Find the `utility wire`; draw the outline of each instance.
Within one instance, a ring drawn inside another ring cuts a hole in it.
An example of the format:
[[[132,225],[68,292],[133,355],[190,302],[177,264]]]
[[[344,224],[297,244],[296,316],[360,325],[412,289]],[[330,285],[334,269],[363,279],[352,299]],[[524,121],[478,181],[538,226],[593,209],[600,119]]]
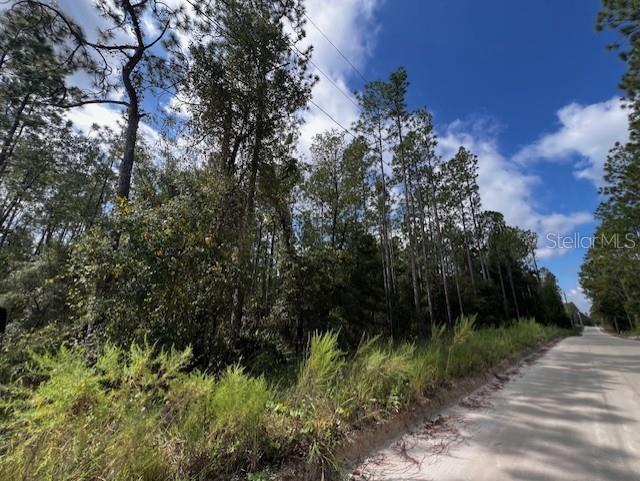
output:
[[[346,133],[348,134],[355,139],[358,138],[354,134],[340,123],[332,116],[316,103],[311,99],[308,101],[323,113]]]
[[[343,91],[341,87],[325,72],[314,62],[307,56],[304,55],[295,45],[290,43],[291,47],[296,50],[291,52],[295,54],[302,58],[303,58],[307,61],[318,70],[318,72],[322,74],[341,94],[355,106],[360,109],[360,107],[347,93]]]
[[[335,44],[305,12],[304,15],[306,18],[315,28],[333,47],[360,77],[366,84],[367,80],[363,74],[360,71],[349,59]]]
[[[351,96],[344,91],[329,75],[312,60],[311,60],[310,56],[306,55],[300,51],[295,43],[286,34],[287,38],[287,42],[293,50],[289,50],[300,58],[303,59],[316,68],[316,70],[326,78],[341,94],[355,106],[360,109],[360,106],[353,100]],[[265,21],[270,22],[270,19],[266,18],[264,14],[260,12],[260,14]]]

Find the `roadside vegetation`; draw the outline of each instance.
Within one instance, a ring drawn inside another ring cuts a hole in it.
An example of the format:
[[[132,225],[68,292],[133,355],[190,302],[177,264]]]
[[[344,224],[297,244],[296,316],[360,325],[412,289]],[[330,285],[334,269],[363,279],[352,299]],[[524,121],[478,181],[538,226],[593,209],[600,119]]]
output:
[[[19,382],[11,385],[3,403],[5,421],[0,452],[0,478],[28,481],[134,480],[268,479],[266,473],[284,463],[303,460],[315,465],[328,476],[335,474],[336,446],[348,431],[390,416],[429,393],[457,379],[479,373],[561,334],[558,328],[542,326],[532,320],[520,321],[504,327],[474,330],[472,318],[461,319],[452,333],[439,329],[428,344],[410,343],[391,344],[376,338],[364,339],[352,355],[340,350],[337,333],[316,334],[311,338],[308,355],[289,381],[272,382],[248,374],[239,366],[231,366],[216,377],[188,368],[192,359],[191,350],[168,351],[134,343],[127,351],[108,344],[95,361],[89,361],[85,348],[64,346],[52,354],[32,355],[28,374],[39,381],[31,386]]]
[[[593,245],[589,248],[580,272],[580,282],[587,296],[592,302],[591,315],[597,322],[619,334],[637,335],[640,330],[640,232],[640,37],[637,32],[640,27],[640,14],[638,2],[631,0],[603,0],[603,5],[596,24],[598,30],[613,30],[618,36],[617,41],[609,47],[618,53],[627,68],[620,81],[619,87],[624,93],[624,102],[628,112],[629,140],[625,143],[618,143],[612,146],[604,166],[604,181],[600,191],[603,198],[595,213],[598,224],[595,230]]]

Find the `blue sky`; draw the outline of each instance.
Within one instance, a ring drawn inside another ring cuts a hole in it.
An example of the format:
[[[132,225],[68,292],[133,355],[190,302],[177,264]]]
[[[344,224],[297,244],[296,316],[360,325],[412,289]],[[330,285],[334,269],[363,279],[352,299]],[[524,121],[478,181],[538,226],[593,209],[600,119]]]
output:
[[[533,2],[521,2],[506,0],[426,0],[388,0],[376,13],[380,27],[374,52],[366,67],[366,75],[373,77],[385,76],[389,70],[403,64],[409,71],[412,79],[411,101],[417,104],[426,102],[437,115],[440,122],[448,123],[471,115],[490,115],[506,126],[503,148],[513,150],[554,126],[556,110],[572,101],[587,104],[609,99],[614,95],[623,64],[612,53],[605,50],[606,36],[595,32],[594,24],[599,5],[599,0],[544,0]]]
[[[579,288],[577,275],[584,253],[584,249],[551,249],[546,235],[589,236],[594,231],[593,212],[598,203],[597,187],[602,181],[602,167],[607,152],[616,140],[626,140],[626,113],[621,109],[617,84],[625,64],[605,48],[612,34],[596,33],[594,26],[599,0],[541,0],[534,2],[503,0],[306,0],[308,15],[368,80],[384,78],[400,65],[408,70],[411,82],[409,101],[412,107],[426,106],[434,115],[442,156],[451,156],[460,145],[465,145],[480,157],[480,191],[485,208],[503,212],[509,223],[536,231],[541,239],[538,252],[541,263],[556,273],[567,296],[585,310],[589,305]],[[313,60],[342,92],[323,77],[313,90],[313,100],[343,126],[350,126],[358,114],[352,93],[363,86],[363,80],[313,25],[309,24],[307,41],[314,46]],[[69,116],[79,128],[87,129],[94,122],[114,126],[121,118],[121,112],[106,105],[94,105],[70,112]],[[310,107],[301,131],[300,152],[305,153],[314,135],[337,125],[317,108]],[[61,5],[90,33],[103,22],[91,6],[94,0],[60,0]],[[143,135],[152,138],[158,134],[152,125],[142,124]],[[158,107],[157,99],[146,98],[143,105],[149,110]],[[173,4],[188,4],[183,0],[167,0]]]
[[[494,173],[501,181],[521,185],[522,179],[530,178],[526,200],[532,210],[513,209],[515,195],[501,194],[491,199],[491,172],[484,176],[489,186],[482,191],[491,207],[506,212],[509,222],[538,230],[542,243],[547,244],[546,233],[591,235],[594,225],[586,214],[592,214],[598,203],[599,167],[613,141],[625,138],[624,114],[613,99],[620,94],[616,85],[625,65],[605,46],[612,38],[611,34],[596,33],[594,27],[599,0],[569,0],[526,2],[503,0],[437,0],[388,0],[375,10],[375,41],[362,70],[366,78],[382,78],[398,66],[407,67],[411,82],[409,101],[412,106],[426,105],[433,113],[438,130],[453,143],[458,140],[473,146],[491,144],[484,156],[498,155],[501,159]],[[585,309],[587,305],[578,288],[577,273],[584,254],[584,249],[543,250],[541,264],[548,266],[558,276],[562,288]],[[356,89],[362,81],[354,75],[350,84]],[[557,113],[564,108],[564,124]],[[512,175],[504,176],[503,168]]]

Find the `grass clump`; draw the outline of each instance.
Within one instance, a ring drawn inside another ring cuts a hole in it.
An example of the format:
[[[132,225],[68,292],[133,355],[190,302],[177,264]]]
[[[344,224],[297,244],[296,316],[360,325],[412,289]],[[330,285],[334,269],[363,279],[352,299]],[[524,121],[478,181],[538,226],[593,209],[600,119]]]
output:
[[[291,458],[302,459],[321,467],[322,474],[329,474],[335,466],[335,455],[338,443],[348,431],[389,416],[424,395],[463,376],[480,372],[563,332],[526,319],[501,328],[475,329],[473,317],[460,319],[454,329],[434,328],[429,343],[388,343],[376,338],[364,339],[353,354],[340,350],[337,333],[316,334],[311,338],[307,356],[299,366],[297,378],[290,386],[270,387],[262,377],[249,376],[240,366],[232,366],[217,377],[188,369],[191,351],[160,351],[149,345],[133,345],[127,351],[108,345],[93,363],[81,347],[64,347],[52,354],[32,354],[30,383],[14,390],[2,407],[4,414],[0,443],[0,479],[19,479],[25,481],[127,481],[267,479],[265,468]]]
[[[355,421],[360,421],[364,418],[378,418],[399,409],[402,400],[406,392],[411,372],[411,363],[415,348],[414,344],[403,344],[396,346],[381,343],[378,338],[372,338],[361,343],[352,360],[349,362],[341,395],[343,405],[352,416]]]
[[[223,447],[220,451],[227,457],[226,462],[231,465],[237,465],[244,459],[249,460],[249,470],[255,470],[260,454],[260,446],[264,432],[263,419],[268,401],[272,396],[263,378],[251,378],[244,373],[241,367],[235,366],[227,369],[218,384],[212,398],[213,414],[211,424],[212,432],[219,434],[218,441],[222,441]]]
[[[134,346],[127,352],[108,346],[94,364],[88,365],[86,353],[80,348],[61,348],[56,354],[34,355],[34,366],[46,379],[29,394],[13,400],[6,408],[10,415],[6,428],[7,438],[0,448],[0,479],[74,481],[85,480],[142,481],[204,479],[226,479],[229,472],[249,470],[257,464],[264,423],[262,419],[271,394],[263,378],[250,378],[238,367],[231,367],[218,379],[196,372],[184,372],[191,356],[190,350],[157,352],[152,346]]]
[[[34,368],[47,378],[27,398],[14,400],[9,408],[11,415],[6,444],[2,447],[3,455],[0,459],[0,479],[59,481],[93,479],[125,480],[138,479],[142,481],[160,479],[168,467],[163,457],[157,455],[160,450],[160,410],[154,406],[157,389],[149,389],[127,374],[133,363],[116,362],[113,350],[108,349],[103,361],[91,367],[86,364],[84,352],[79,348],[70,349],[63,347],[54,355],[33,355]]]
[[[301,365],[297,381],[295,393],[298,399],[323,398],[331,397],[337,385],[345,363],[344,354],[338,347],[338,334],[334,332],[322,334],[315,334],[310,341],[309,354]]]

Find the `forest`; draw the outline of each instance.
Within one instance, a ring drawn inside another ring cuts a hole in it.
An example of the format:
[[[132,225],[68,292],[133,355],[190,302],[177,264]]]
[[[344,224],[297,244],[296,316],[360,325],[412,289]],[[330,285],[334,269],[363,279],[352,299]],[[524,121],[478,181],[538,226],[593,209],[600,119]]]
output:
[[[354,94],[360,116],[353,125],[335,127],[315,135],[309,152],[300,152],[300,127],[309,108],[323,109],[311,98],[314,85],[320,81],[304,31],[311,26],[302,0],[98,1],[94,4],[106,26],[96,34],[87,31],[53,0],[13,0],[0,16],[0,307],[2,325],[0,361],[0,472],[6,480],[263,479],[264,468],[295,457],[330,465],[336,440],[350,427],[397,411],[430,387],[499,362],[571,327],[554,274],[536,264],[537,234],[506,223],[502,213],[483,209],[478,186],[478,157],[462,145],[452,158],[439,156],[437,129],[427,107],[409,108],[410,75],[402,66]],[[623,326],[638,322],[637,249],[618,254],[593,248],[583,269],[583,284],[594,300],[594,312]],[[638,228],[636,135],[627,145],[615,147],[607,163],[608,199],[598,211],[602,230],[620,232]],[[79,129],[68,118],[69,110],[105,103],[122,112],[118,128]],[[635,44],[624,83],[634,106],[637,80]],[[629,31],[613,7],[599,21]]]
[[[592,302],[592,317],[617,332],[640,332],[640,244],[638,240],[640,233],[640,100],[638,96],[640,85],[640,37],[637,32],[640,25],[640,11],[634,2],[605,1],[598,17],[597,28],[615,30],[623,41],[609,47],[617,52],[627,68],[620,82],[620,88],[624,92],[629,121],[629,140],[625,143],[618,143],[612,147],[605,163],[605,185],[600,189],[603,199],[596,212],[598,223],[594,237],[595,241],[588,251],[580,272],[581,285]]]

